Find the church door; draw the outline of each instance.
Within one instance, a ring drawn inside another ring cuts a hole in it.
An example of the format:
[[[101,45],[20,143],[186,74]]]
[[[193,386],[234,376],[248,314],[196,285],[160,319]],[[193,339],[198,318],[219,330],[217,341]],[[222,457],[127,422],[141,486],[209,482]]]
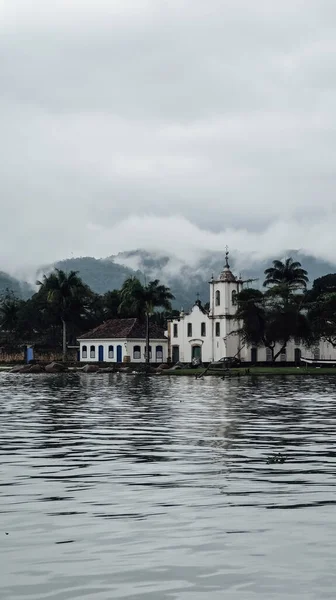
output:
[[[201,360],[202,356],[202,350],[200,345],[194,345],[196,346],[192,346],[192,361],[193,359],[197,359]]]
[[[177,363],[179,360],[179,346],[176,345],[172,347],[172,361],[173,363]]]

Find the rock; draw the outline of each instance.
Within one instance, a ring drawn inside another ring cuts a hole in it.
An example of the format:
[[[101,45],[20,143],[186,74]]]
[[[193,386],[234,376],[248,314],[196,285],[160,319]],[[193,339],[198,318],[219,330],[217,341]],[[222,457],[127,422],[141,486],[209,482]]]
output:
[[[46,364],[45,371],[48,373],[57,373],[64,372],[66,369],[65,365],[61,364],[63,363],[54,362],[53,360],[53,362],[47,365]]]
[[[113,373],[114,371],[113,367],[106,367],[99,369],[99,373]]]
[[[126,373],[131,373],[132,371],[133,370],[129,367],[121,367],[119,370],[119,372]]]
[[[44,372],[44,368],[40,365],[38,364],[37,364],[30,366],[28,373],[40,373]]]
[[[15,373],[22,373],[29,372],[31,368],[31,365],[27,364],[28,365],[18,365],[12,368],[10,372]]]
[[[170,368],[169,364],[163,363],[161,364],[157,367],[157,371],[165,370]]]
[[[96,365],[92,365],[88,364],[83,367],[82,372],[89,373],[95,373],[100,370],[98,366]]]

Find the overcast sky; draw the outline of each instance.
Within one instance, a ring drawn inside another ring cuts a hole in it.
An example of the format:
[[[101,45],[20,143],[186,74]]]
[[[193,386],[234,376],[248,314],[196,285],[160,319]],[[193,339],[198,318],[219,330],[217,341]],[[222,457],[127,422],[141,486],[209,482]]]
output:
[[[24,268],[75,255],[108,256],[119,251],[139,248],[169,250],[190,258],[201,249],[219,250],[227,244],[233,249],[254,250],[271,257],[286,248],[300,248],[316,256],[336,261],[336,120],[336,0],[30,0],[3,0],[0,5],[1,99],[1,156],[0,269]]]

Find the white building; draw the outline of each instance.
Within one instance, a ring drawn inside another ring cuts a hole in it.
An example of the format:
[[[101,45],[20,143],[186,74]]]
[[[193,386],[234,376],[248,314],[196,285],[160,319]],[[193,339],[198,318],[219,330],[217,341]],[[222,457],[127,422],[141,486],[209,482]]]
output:
[[[202,362],[209,363],[225,357],[232,357],[236,356],[247,363],[268,362],[272,361],[271,351],[264,347],[255,348],[244,344],[238,334],[232,333],[240,327],[234,317],[236,310],[236,296],[242,290],[244,283],[241,279],[234,276],[230,269],[227,251],[224,269],[217,279],[212,278],[210,282],[210,307],[208,313],[202,307],[198,300],[188,314],[181,311],[179,318],[172,319],[168,324],[169,356],[174,363],[178,361],[189,363],[195,358],[200,358]],[[299,341],[291,340],[287,345],[286,350],[277,358],[277,362],[293,362],[298,364],[301,357],[317,360],[336,360],[336,351],[331,344],[321,341],[318,347],[312,349],[302,346]],[[275,346],[275,354],[280,350],[280,346]]]
[[[128,318],[126,319],[111,319],[94,329],[83,335],[78,339],[80,346],[80,361],[85,363],[94,362],[101,362],[120,363],[124,362],[141,363],[145,362],[145,352],[146,348],[145,331],[145,325],[135,318]],[[151,363],[158,363],[167,362],[168,354],[168,340],[165,336],[164,331],[155,324],[150,324],[150,341],[149,350]]]

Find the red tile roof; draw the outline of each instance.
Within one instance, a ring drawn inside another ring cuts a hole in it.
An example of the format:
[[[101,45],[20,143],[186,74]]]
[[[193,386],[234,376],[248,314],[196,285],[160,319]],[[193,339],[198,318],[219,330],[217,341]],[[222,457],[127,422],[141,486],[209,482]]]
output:
[[[138,339],[145,339],[146,335],[146,324],[141,322],[136,318],[127,318],[125,319],[111,319],[94,329],[82,335],[78,338],[79,340],[102,339],[121,339],[125,338]],[[154,323],[150,323],[150,339],[164,339],[164,330]]]

